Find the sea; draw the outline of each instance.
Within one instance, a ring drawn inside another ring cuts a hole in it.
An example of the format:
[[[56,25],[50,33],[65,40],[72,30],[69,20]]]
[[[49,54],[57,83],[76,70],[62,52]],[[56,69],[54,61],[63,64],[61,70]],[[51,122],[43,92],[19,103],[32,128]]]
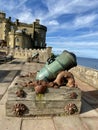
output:
[[[80,65],[84,66],[98,70],[98,59],[91,58],[77,57],[77,64]]]

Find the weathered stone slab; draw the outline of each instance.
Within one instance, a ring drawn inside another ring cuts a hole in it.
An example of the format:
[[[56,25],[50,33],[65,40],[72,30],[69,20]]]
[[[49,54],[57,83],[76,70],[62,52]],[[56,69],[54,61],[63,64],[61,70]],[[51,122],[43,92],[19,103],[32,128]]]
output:
[[[88,128],[90,129],[88,130],[98,130],[98,117],[92,117],[90,118],[81,118],[83,122],[83,125]]]
[[[83,125],[82,122],[79,117],[75,116],[68,116],[66,117],[55,117],[53,118],[55,126],[55,129],[58,130],[88,130],[90,129],[86,129]]]
[[[14,78],[16,75],[18,71],[16,70],[11,70],[13,71],[9,71],[11,72],[4,78],[2,82],[11,82]]]
[[[8,87],[9,83],[0,83],[0,100],[5,93]]]
[[[0,105],[5,105],[7,101],[8,95],[8,93],[6,92],[0,101]]]
[[[55,130],[55,129],[52,119],[45,119],[47,120],[43,119],[39,120],[40,119],[37,119],[33,120],[23,120],[22,126],[22,130]]]
[[[0,118],[0,129],[3,130],[20,130],[21,124],[21,119],[19,118]]]
[[[0,119],[4,117],[5,115],[5,105],[1,105],[0,103]]]

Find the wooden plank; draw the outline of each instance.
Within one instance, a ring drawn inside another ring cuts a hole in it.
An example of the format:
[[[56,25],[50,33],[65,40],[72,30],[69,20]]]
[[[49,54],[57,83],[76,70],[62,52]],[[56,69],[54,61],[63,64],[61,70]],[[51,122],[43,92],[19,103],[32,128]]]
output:
[[[72,90],[60,89],[56,90],[58,89],[52,89],[52,93],[49,88],[49,92],[47,92],[44,94],[36,94],[34,90],[34,88],[30,88],[32,89],[25,87],[27,88],[23,88],[23,92],[24,91],[26,95],[25,98],[21,98],[17,97],[16,92],[20,90],[22,87],[12,87],[14,88],[10,88],[8,91],[8,100],[23,100],[21,99],[26,100],[33,100],[31,101],[38,100],[36,101],[43,100],[48,100],[46,101],[51,100],[49,101],[63,100],[70,99],[68,100],[72,99],[71,96],[71,95],[74,91],[77,95],[76,99],[74,98],[73,100],[81,100],[81,92],[80,91]]]
[[[66,115],[65,110],[64,111],[65,106],[69,104],[70,103],[75,103],[77,107],[78,111],[75,113],[73,114],[79,114],[81,106],[81,102],[79,101],[74,101],[76,102],[72,101],[68,101],[68,100],[61,102],[62,101],[54,102],[49,101],[51,102],[35,102],[27,101],[27,100],[25,101],[21,100],[23,101],[18,101],[19,100],[15,101],[7,101],[6,106],[6,115],[9,116],[16,116],[14,115],[13,106],[18,103],[22,104],[26,104],[24,105],[29,109],[25,112],[24,116],[43,115],[43,116],[46,115]]]

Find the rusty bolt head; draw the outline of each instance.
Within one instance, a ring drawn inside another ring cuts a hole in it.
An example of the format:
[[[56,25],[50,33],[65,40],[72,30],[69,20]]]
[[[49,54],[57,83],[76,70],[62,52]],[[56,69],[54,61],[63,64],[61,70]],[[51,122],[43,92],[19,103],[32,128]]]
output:
[[[27,109],[27,108],[24,104],[18,103],[19,104],[15,104],[13,107],[13,109],[15,116],[23,116],[23,115]]]
[[[66,114],[70,115],[75,114],[78,110],[77,106],[75,104],[71,103],[67,105],[66,105],[64,109],[66,113]]]
[[[38,86],[34,87],[36,94],[44,94],[47,88],[47,86],[37,85]]]
[[[73,92],[69,95],[71,99],[76,99],[78,95],[74,92]]]
[[[16,92],[17,97],[21,97],[21,98],[25,97],[25,92],[21,89]]]

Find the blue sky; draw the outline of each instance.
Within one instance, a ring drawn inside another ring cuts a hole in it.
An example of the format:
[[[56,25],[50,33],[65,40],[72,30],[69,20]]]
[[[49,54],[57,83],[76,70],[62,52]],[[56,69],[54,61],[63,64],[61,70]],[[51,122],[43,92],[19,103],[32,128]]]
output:
[[[30,23],[34,22],[36,18],[39,18],[41,23],[42,24],[46,26],[47,26],[48,30],[47,31],[47,36],[46,40],[47,46],[52,46],[53,48],[53,52],[57,53],[61,53],[63,50],[67,50],[73,52],[78,56],[83,57],[97,58],[98,60],[98,0],[0,0],[0,10],[6,12],[7,16],[6,17],[12,16],[11,17],[14,22],[17,17],[21,22],[25,22]]]

